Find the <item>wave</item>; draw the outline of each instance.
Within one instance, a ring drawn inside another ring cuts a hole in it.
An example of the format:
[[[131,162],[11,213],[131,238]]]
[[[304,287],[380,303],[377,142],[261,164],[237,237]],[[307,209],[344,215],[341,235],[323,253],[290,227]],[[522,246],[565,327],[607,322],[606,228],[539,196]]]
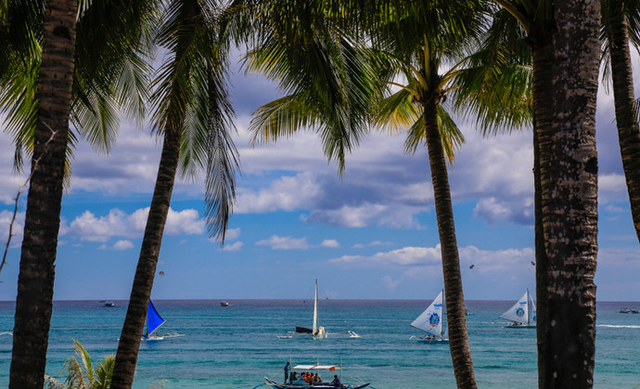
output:
[[[616,325],[602,324],[600,325],[596,325],[596,327],[619,328],[627,328],[640,329],[640,325]]]
[[[0,332],[0,335],[8,335],[12,336],[13,334],[12,332],[8,331],[6,332]]]

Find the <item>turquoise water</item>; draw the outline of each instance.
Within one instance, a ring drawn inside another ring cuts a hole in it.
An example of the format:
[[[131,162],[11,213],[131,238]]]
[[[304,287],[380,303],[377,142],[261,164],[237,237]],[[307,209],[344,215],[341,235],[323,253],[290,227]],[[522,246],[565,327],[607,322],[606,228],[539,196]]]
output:
[[[342,381],[367,381],[376,389],[428,388],[451,389],[455,386],[448,345],[420,344],[408,339],[419,332],[407,325],[427,307],[428,301],[372,301],[324,300],[320,302],[320,321],[328,332],[352,330],[361,335],[360,339],[331,338],[322,340],[276,338],[297,326],[311,326],[313,301],[293,300],[229,300],[231,307],[220,307],[217,301],[157,301],[153,303],[167,322],[158,332],[177,332],[186,336],[142,343],[134,389],[142,389],[160,380],[166,380],[166,388],[251,389],[263,382],[263,376],[281,378],[283,364],[290,359],[295,363],[341,363],[346,367]],[[535,329],[506,329],[498,316],[512,305],[514,301],[469,301],[467,305],[473,314],[467,317],[472,354],[479,387],[497,389],[532,389],[537,387]],[[116,308],[107,308],[95,301],[55,302],[49,349],[47,373],[58,378],[65,359],[72,354],[72,338],[80,341],[95,359],[115,352],[126,310],[125,302],[116,301]],[[640,303],[598,302],[595,387],[601,389],[635,388],[640,382],[640,315],[617,313],[622,306],[640,306]],[[7,387],[13,337],[0,334],[0,387]],[[9,303],[0,303],[0,331],[11,331],[13,326],[13,306]]]

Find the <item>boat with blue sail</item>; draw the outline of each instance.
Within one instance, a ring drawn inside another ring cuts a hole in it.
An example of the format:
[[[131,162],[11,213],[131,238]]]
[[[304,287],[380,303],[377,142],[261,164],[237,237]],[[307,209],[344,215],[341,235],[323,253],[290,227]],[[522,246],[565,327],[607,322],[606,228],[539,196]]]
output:
[[[145,332],[142,336],[143,340],[163,340],[167,338],[177,337],[184,336],[184,334],[172,333],[159,334],[155,332],[166,322],[160,315],[153,304],[150,299],[147,312],[147,328]]]

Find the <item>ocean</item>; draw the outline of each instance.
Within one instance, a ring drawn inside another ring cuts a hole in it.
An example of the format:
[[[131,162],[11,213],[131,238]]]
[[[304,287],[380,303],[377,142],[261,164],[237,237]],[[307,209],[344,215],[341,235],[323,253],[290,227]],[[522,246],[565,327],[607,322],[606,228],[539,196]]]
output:
[[[173,332],[185,335],[158,341],[146,341],[141,344],[134,389],[143,389],[164,379],[166,389],[252,389],[263,383],[265,376],[281,380],[283,365],[290,360],[295,364],[321,363],[343,365],[343,382],[369,382],[374,389],[435,388],[454,389],[455,383],[448,345],[419,343],[408,339],[421,333],[408,325],[429,305],[430,301],[354,300],[320,300],[319,318],[327,332],[355,331],[361,338],[340,337],[317,340],[299,338],[283,339],[277,338],[298,326],[310,327],[312,323],[313,300],[228,300],[231,306],[221,308],[219,301],[193,300],[180,301],[154,300],[154,305],[167,322],[157,332]],[[471,314],[467,318],[469,337],[477,382],[480,388],[503,389],[537,388],[535,329],[504,329],[505,322],[498,317],[516,301],[468,301],[467,306]],[[109,308],[99,301],[57,301],[54,305],[46,373],[60,379],[64,360],[73,354],[73,339],[78,340],[90,353],[94,362],[115,352],[126,310],[126,301],[114,301],[117,306]],[[638,388],[640,384],[640,314],[622,314],[617,311],[623,307],[640,307],[640,303],[598,302],[596,367],[594,387],[600,389]],[[12,342],[12,335],[2,333],[13,330],[14,304],[6,302],[0,305],[0,387],[8,387]]]

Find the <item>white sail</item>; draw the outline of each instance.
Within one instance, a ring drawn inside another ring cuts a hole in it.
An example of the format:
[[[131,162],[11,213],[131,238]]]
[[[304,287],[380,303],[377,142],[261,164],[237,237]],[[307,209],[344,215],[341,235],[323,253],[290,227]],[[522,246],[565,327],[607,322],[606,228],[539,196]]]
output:
[[[313,325],[312,330],[313,328],[313,334],[316,335],[318,330],[317,326],[318,318],[318,293],[317,278],[315,281],[315,287],[314,304]]]
[[[536,325],[537,321],[536,305],[531,296],[529,298],[529,323],[532,325]]]
[[[507,320],[511,321],[520,325],[525,325],[529,323],[529,309],[528,305],[529,297],[529,293],[528,288],[527,290],[520,300],[504,313],[500,317]]]
[[[410,325],[439,338],[442,338],[444,334],[443,311],[443,290],[438,295],[425,311],[413,321]]]

